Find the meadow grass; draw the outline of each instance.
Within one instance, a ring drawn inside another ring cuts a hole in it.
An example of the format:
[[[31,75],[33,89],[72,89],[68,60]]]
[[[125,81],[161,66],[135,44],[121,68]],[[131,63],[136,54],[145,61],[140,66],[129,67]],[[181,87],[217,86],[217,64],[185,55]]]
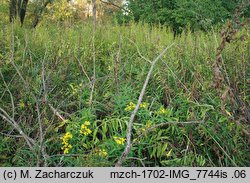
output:
[[[167,27],[158,27],[140,23],[125,26],[108,24],[98,25],[94,36],[91,23],[80,23],[68,26],[57,24],[43,23],[35,29],[21,28],[17,25],[5,25],[0,32],[0,67],[2,75],[0,82],[0,106],[16,121],[27,135],[37,140],[33,153],[22,138],[9,136],[5,134],[18,134],[8,123],[1,119],[0,148],[0,166],[32,166],[36,165],[63,166],[113,166],[121,154],[125,145],[127,125],[132,111],[136,103],[150,66],[150,62],[165,48],[170,44],[176,43],[161,59],[155,67],[144,97],[133,126],[133,146],[124,166],[249,166],[249,136],[245,135],[242,130],[249,130],[249,124],[239,121],[242,115],[228,99],[223,100],[218,93],[225,90],[213,87],[213,66],[216,56],[216,50],[220,43],[220,33],[216,30],[209,32],[186,32],[174,37],[173,31]],[[237,87],[239,96],[248,106],[250,96],[249,83],[250,77],[249,62],[250,58],[249,45],[249,32],[242,30],[237,36],[245,36],[245,40],[239,40],[227,45],[223,52],[224,70],[231,83]],[[39,146],[40,122],[42,125],[44,150],[47,154],[46,158],[41,155]],[[202,121],[202,123],[180,124],[180,122]],[[158,128],[151,128],[158,124],[172,122]],[[64,119],[60,119],[53,111],[51,105]],[[72,136],[65,136],[68,131]]]

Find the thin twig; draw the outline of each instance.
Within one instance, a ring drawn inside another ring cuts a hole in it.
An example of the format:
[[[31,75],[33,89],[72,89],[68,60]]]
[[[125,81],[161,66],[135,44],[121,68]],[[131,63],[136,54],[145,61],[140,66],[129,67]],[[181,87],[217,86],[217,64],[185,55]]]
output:
[[[17,138],[23,138],[23,136],[19,135],[14,135],[8,134],[1,132],[0,133],[0,134],[5,136]]]
[[[142,158],[144,159],[133,157],[127,157],[127,159],[137,160],[141,162],[139,163],[141,163],[143,167],[145,167],[145,163],[143,161],[147,159],[148,158]]]
[[[43,59],[42,66],[42,78],[43,88],[44,96],[44,100],[47,101],[47,91],[46,84],[45,79],[46,81],[45,77],[46,73],[45,72],[44,60]],[[47,50],[46,48],[46,52],[47,54]]]
[[[90,84],[91,82],[91,81],[88,75],[81,62],[77,57],[76,60],[78,61],[79,67],[80,65],[81,70],[88,80]]]
[[[17,74],[16,72],[9,82],[7,86],[9,87],[16,76]],[[0,98],[1,101],[3,97],[4,97],[5,93],[7,90],[7,88],[5,88]]]
[[[89,101],[89,107],[91,107],[92,109],[93,98],[95,86],[96,78],[96,57],[95,42],[96,26],[96,0],[92,0],[92,4],[93,10],[92,8],[93,14],[93,28],[92,43],[93,65],[93,75],[91,79],[91,91]]]
[[[128,38],[129,41],[134,44],[140,57],[146,61],[150,63],[152,63],[148,58],[144,57],[140,51],[140,50],[137,44],[132,40]]]
[[[105,4],[113,6],[122,10],[128,13],[130,11],[126,9],[121,6],[118,5],[108,0],[106,1],[101,0],[99,1]]]
[[[14,53],[15,49],[14,46],[15,48],[14,41],[14,32],[13,23],[12,25],[12,40],[11,42],[12,46],[11,53],[11,57],[10,61],[12,65],[15,69],[17,73],[23,82],[25,86],[25,88],[30,89],[29,84],[26,82],[17,66],[16,65],[14,61]]]
[[[9,116],[5,110],[0,107],[0,111],[3,113],[0,113],[0,117],[1,117],[6,121],[15,129],[19,132],[19,133],[25,140],[29,147],[32,151],[33,152],[35,152],[33,146],[35,143],[35,141],[24,133],[22,129],[14,119],[13,119]]]
[[[224,153],[229,159],[233,164],[235,167],[239,167],[238,166],[235,162],[224,149],[220,144],[214,137],[213,134],[212,136],[208,130],[207,131],[210,136],[218,146]]]
[[[38,117],[37,115],[38,120],[39,130],[39,137],[40,137],[39,142],[40,146],[39,144],[39,152],[40,154],[42,152],[43,140],[43,130],[42,126],[41,117],[39,105],[40,104],[36,103],[36,110]],[[38,153],[38,158],[39,156],[39,155]],[[39,164],[39,161],[38,162]]]
[[[9,93],[11,99],[12,109],[12,117],[14,120],[15,114],[15,108],[13,96],[6,82],[5,81],[4,77],[0,69],[0,74],[2,78],[3,82],[5,86],[5,87]]]
[[[60,114],[49,102],[48,104],[50,108],[57,117],[59,118],[63,121],[66,119],[61,115]]]
[[[56,157],[85,157],[83,156],[88,157],[87,153],[86,155],[82,154],[54,154],[56,155],[52,155],[48,156],[51,158]]]

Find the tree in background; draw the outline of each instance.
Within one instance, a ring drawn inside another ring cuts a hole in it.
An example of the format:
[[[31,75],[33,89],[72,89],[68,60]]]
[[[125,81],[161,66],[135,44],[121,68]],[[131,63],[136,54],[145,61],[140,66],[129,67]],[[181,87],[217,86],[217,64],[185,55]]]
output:
[[[35,28],[37,26],[41,19],[43,14],[46,9],[48,5],[54,2],[54,0],[37,0],[32,3],[34,4],[32,4],[34,8],[33,13],[34,11],[33,15],[34,13],[34,18],[32,22],[32,27]]]
[[[103,12],[104,15],[112,15],[117,12],[117,11],[125,9],[123,7],[124,1],[122,0],[100,0],[101,5],[102,4],[101,8]]]
[[[192,30],[200,29],[204,30],[208,30],[211,26],[222,23],[228,18],[230,18],[235,8],[242,0],[201,0],[156,0],[128,0],[127,8],[130,13],[128,14],[123,14],[123,18],[128,19],[132,19],[137,22],[140,21],[146,22],[151,24],[154,23],[158,23],[171,26],[176,33],[180,33],[188,27]],[[249,7],[248,10],[244,15],[249,16]]]
[[[58,0],[56,1],[55,1],[46,5],[47,6],[43,8],[47,8],[44,10],[46,13],[47,18],[49,18],[54,21],[65,21],[70,18],[73,18],[74,10],[70,3],[68,1],[64,0]]]
[[[9,17],[10,22],[13,22],[15,18],[16,20],[17,14],[20,19],[21,25],[23,25],[26,13],[27,6],[28,4],[28,0],[10,0],[9,3],[9,15],[10,19]]]
[[[32,27],[34,28],[38,25],[42,18],[56,22],[57,21],[68,21],[70,18],[70,21],[80,20],[84,20],[89,18],[93,16],[93,7],[92,0],[30,0],[32,1],[26,0],[5,0],[5,2],[9,4],[9,21],[12,22],[18,17],[20,18],[21,25],[23,25],[26,13],[28,13],[29,22],[32,22]],[[122,9],[123,9],[122,4],[123,6],[123,0],[96,0],[94,4],[96,5],[96,15],[97,19],[112,19],[113,14]]]
[[[72,22],[80,20],[84,20],[84,21],[90,18],[96,17],[97,21],[102,20],[108,20],[112,19],[112,16],[118,11],[123,8],[122,5],[122,0],[95,0],[94,2],[91,0],[56,0],[58,1],[54,1],[47,6],[44,11],[44,18],[48,20],[57,21],[66,21],[71,20]],[[93,8],[94,3],[95,4],[95,8]],[[41,6],[37,6],[38,8]]]
[[[212,26],[223,23],[229,18],[231,18],[235,8],[242,0],[166,0],[96,0],[94,4],[96,5],[96,19],[111,20],[113,15],[115,15],[119,23],[128,22],[132,20],[136,22],[140,21],[152,24],[157,24],[166,25],[172,27],[175,33],[178,34],[189,28],[193,31],[196,30],[209,30]],[[8,0],[9,6],[9,19],[12,23],[17,16],[20,18],[21,25],[23,25],[28,4],[29,4],[29,15],[31,15],[32,23],[32,27],[36,27],[44,15],[47,20],[60,21],[74,21],[79,19],[84,20],[93,16],[92,0],[34,0],[30,1],[26,0]],[[250,7],[244,13],[245,17],[250,17]]]

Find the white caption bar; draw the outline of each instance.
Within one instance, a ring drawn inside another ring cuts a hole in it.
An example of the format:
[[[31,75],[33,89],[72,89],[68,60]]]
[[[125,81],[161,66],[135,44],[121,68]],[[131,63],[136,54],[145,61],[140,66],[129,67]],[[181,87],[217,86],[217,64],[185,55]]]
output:
[[[19,183],[23,182],[28,183],[42,182],[50,183],[62,181],[66,183],[79,183],[77,182],[86,183],[130,183],[128,182],[139,183],[143,182],[146,183],[176,183],[183,182],[181,183],[210,182],[227,183],[231,182],[236,183],[250,183],[250,167],[238,167],[230,168],[232,167],[202,168],[190,168],[186,167],[176,168],[162,168],[158,167],[156,168],[152,167],[152,168],[123,167],[119,168],[115,167],[109,168],[101,168],[97,167],[93,168],[84,168],[76,167],[78,168],[56,167],[46,168],[34,167],[30,168],[26,167],[15,167],[11,168],[9,167],[5,168],[3,166],[0,170],[0,183],[12,183],[16,182]]]

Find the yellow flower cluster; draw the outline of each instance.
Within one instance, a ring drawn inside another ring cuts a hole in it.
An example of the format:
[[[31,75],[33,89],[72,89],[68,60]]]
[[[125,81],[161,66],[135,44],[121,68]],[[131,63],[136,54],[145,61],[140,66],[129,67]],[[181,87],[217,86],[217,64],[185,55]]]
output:
[[[146,109],[147,108],[149,104],[146,102],[144,102],[140,104],[140,107]]]
[[[120,145],[123,145],[126,139],[124,138],[122,138],[114,136],[115,137],[113,137],[116,143]]]
[[[136,106],[137,105],[132,102],[128,102],[130,103],[126,106],[125,111],[131,111],[135,109]],[[149,104],[146,102],[144,102],[140,104],[140,108],[142,108],[146,109],[147,108]]]
[[[158,114],[165,114],[166,113],[166,109],[163,107],[161,107],[158,112]]]
[[[97,149],[96,152],[97,155],[102,157],[106,157],[108,154],[105,149]]]
[[[23,109],[25,108],[25,104],[23,100],[20,100],[19,105],[20,108]]]
[[[72,90],[72,93],[73,95],[79,92],[83,85],[82,83],[78,84],[71,83],[70,86]]]
[[[231,131],[232,131],[233,127],[234,127],[235,123],[231,122],[229,125],[228,127],[227,125],[227,129]]]
[[[146,124],[146,128],[151,128],[152,124],[152,121],[149,120]]]
[[[112,67],[110,66],[108,66],[108,70],[111,71]]]
[[[72,148],[72,146],[68,141],[74,136],[69,132],[67,132],[64,136],[59,139],[63,139],[62,140],[63,147],[61,148],[64,152],[64,154],[68,154],[70,149]]]
[[[86,136],[92,133],[92,131],[87,127],[91,124],[90,123],[89,121],[85,121],[85,123],[81,125],[80,133],[85,135]]]
[[[131,102],[126,106],[125,111],[131,111],[135,109],[136,106],[137,105],[132,102]]]
[[[143,128],[145,127],[141,128],[142,133],[143,132],[147,131],[145,130],[151,128],[152,124],[152,121],[149,120],[146,124],[145,128]]]

